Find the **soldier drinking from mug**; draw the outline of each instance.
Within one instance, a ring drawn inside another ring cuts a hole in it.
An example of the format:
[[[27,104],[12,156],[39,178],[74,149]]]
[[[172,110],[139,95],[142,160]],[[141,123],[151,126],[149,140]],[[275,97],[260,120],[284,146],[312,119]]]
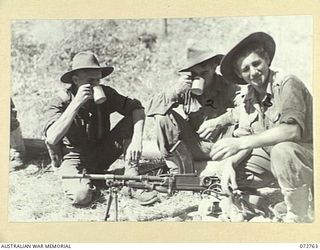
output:
[[[71,70],[62,75],[61,82],[71,84],[70,88],[58,94],[53,100],[50,108],[47,113],[48,118],[45,126],[46,142],[52,152],[57,153],[57,148],[61,148],[62,164],[55,164],[59,166],[58,171],[61,175],[73,175],[85,172],[90,173],[102,173],[117,159],[124,153],[125,175],[138,175],[137,167],[142,150],[142,137],[145,118],[144,108],[138,100],[125,97],[109,86],[100,85],[100,80],[112,73],[113,67],[109,66],[101,67],[95,55],[90,52],[80,52],[74,56]],[[92,201],[97,191],[95,186],[89,179],[68,179],[63,181],[64,192],[73,200],[74,205],[88,206]],[[133,197],[137,198],[143,206],[153,203],[157,200],[156,192],[149,192],[138,190],[132,192]],[[110,114],[114,112],[118,112],[125,117],[110,131]]]
[[[187,62],[184,68],[179,71],[181,75],[179,80],[173,88],[169,88],[152,98],[146,110],[147,115],[155,118],[157,133],[157,142],[162,155],[165,159],[167,165],[172,173],[181,173],[193,171],[191,169],[184,169],[181,159],[189,162],[210,160],[210,151],[212,146],[216,141],[225,136],[231,135],[230,118],[227,109],[233,108],[239,87],[224,80],[221,75],[217,74],[216,70],[219,65],[223,55],[213,52],[204,44],[194,42],[189,45],[187,53]],[[183,107],[183,114],[179,113],[175,110],[179,105]],[[178,143],[180,143],[178,147],[174,147]]]

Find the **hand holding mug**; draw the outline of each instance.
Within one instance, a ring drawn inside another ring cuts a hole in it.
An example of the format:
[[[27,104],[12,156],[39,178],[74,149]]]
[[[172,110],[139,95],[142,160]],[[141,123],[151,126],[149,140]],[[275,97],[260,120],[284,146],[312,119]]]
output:
[[[78,104],[79,102],[79,105],[83,105],[85,103],[90,99],[92,98],[92,92],[91,85],[89,84],[85,84],[80,86],[75,97],[75,102],[76,100]]]
[[[179,95],[180,94],[185,92],[191,88],[192,82],[192,77],[190,72],[186,72],[180,75],[178,82],[175,87],[175,93]]]

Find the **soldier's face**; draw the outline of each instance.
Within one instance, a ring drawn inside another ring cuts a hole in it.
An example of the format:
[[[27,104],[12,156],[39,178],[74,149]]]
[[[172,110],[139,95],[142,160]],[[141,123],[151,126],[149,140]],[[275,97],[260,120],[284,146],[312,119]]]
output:
[[[269,64],[268,59],[262,57],[256,53],[252,52],[247,55],[244,56],[237,59],[236,64],[236,69],[235,69],[238,76],[244,80],[249,84],[255,87],[259,87],[264,86],[268,77],[269,71]]]
[[[102,79],[102,75],[101,70],[97,69],[83,69],[77,71],[73,78],[73,80],[77,87],[81,87],[80,86],[85,84],[89,84],[93,86],[98,85],[100,82],[101,77]]]

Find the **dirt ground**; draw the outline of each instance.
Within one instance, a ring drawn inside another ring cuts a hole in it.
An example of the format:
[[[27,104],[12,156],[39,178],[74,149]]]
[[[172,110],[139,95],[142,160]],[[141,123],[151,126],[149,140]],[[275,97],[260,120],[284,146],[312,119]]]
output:
[[[189,39],[193,38],[208,45],[218,53],[225,53],[238,41],[251,32],[264,31],[273,36],[278,46],[272,67],[299,76],[312,91],[312,16],[266,16],[264,17],[236,17],[167,19],[168,34],[163,34],[164,19],[120,20],[17,20],[12,24],[11,69],[11,95],[16,107],[23,137],[39,140],[43,139],[43,128],[47,119],[46,114],[52,97],[63,87],[59,80],[61,73],[67,70],[75,53],[85,50],[92,50],[105,63],[112,64],[116,71],[101,83],[116,88],[119,93],[139,99],[145,107],[153,95],[170,88],[176,84],[179,76],[177,72],[185,62]],[[46,154],[37,153],[28,160],[25,167],[9,172],[9,221],[104,221],[107,191],[103,190],[103,195],[88,208],[74,208],[63,194],[60,180],[52,169],[48,168],[49,160]],[[170,197],[165,194],[159,194],[160,202],[150,207],[142,207],[134,200],[119,196],[119,221],[150,221],[154,220],[195,221],[199,220],[198,206],[201,202],[201,197],[191,192],[179,192]],[[149,118],[145,121],[144,140],[154,140],[156,133],[153,119]],[[220,220],[219,214],[202,216],[200,220]],[[152,48],[141,39],[142,36],[154,38]],[[275,203],[280,195],[271,195],[268,202]],[[110,221],[114,220],[114,206],[112,206]],[[260,218],[260,221],[268,221],[268,218]]]
[[[87,208],[77,208],[71,205],[71,201],[66,198],[61,187],[61,180],[55,173],[53,169],[46,166],[40,160],[29,162],[23,169],[11,171],[9,181],[9,221],[18,222],[32,222],[36,221],[40,222],[57,221],[104,221],[106,213],[108,192],[107,190],[102,190],[101,196]],[[159,202],[151,206],[140,206],[137,201],[124,196],[119,191],[118,198],[118,221],[159,221],[166,220],[183,221],[192,220],[187,214],[196,210],[200,199],[199,195],[188,192],[179,192],[170,197],[168,195],[159,193]],[[109,221],[115,221],[115,201],[111,205]]]
[[[77,208],[71,205],[71,201],[63,194],[61,179],[57,175],[54,168],[51,167],[47,153],[43,151],[37,158],[29,159],[23,167],[19,169],[11,169],[9,176],[9,221],[14,222],[51,222],[74,221],[104,221],[106,215],[107,203],[109,193],[107,189],[101,191],[101,196],[87,208]],[[123,196],[121,192],[118,193],[118,221],[213,221],[220,222],[229,220],[223,216],[220,210],[207,212],[206,204],[208,204],[208,198],[202,196],[198,193],[194,193],[185,191],[180,191],[170,196],[164,193],[158,193],[159,201],[151,206],[142,206],[134,199]],[[265,189],[265,193],[266,201],[271,204],[281,200],[278,190]],[[111,204],[109,221],[116,221],[115,201]],[[268,216],[257,216],[251,221],[256,222],[273,222]],[[122,162],[123,161],[119,160],[111,166],[115,170],[121,170]],[[163,164],[160,161],[156,162],[144,162],[143,167],[152,167],[156,164]]]

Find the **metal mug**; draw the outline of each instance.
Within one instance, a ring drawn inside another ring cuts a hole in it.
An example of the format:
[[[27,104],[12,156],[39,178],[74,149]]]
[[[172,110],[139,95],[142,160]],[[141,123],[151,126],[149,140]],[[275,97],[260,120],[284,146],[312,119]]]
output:
[[[100,104],[106,101],[107,99],[103,90],[102,86],[100,85],[96,85],[92,87],[93,91],[93,98],[96,104]]]
[[[194,95],[202,95],[203,93],[204,86],[205,80],[203,78],[199,77],[195,77],[192,82],[191,91]]]

